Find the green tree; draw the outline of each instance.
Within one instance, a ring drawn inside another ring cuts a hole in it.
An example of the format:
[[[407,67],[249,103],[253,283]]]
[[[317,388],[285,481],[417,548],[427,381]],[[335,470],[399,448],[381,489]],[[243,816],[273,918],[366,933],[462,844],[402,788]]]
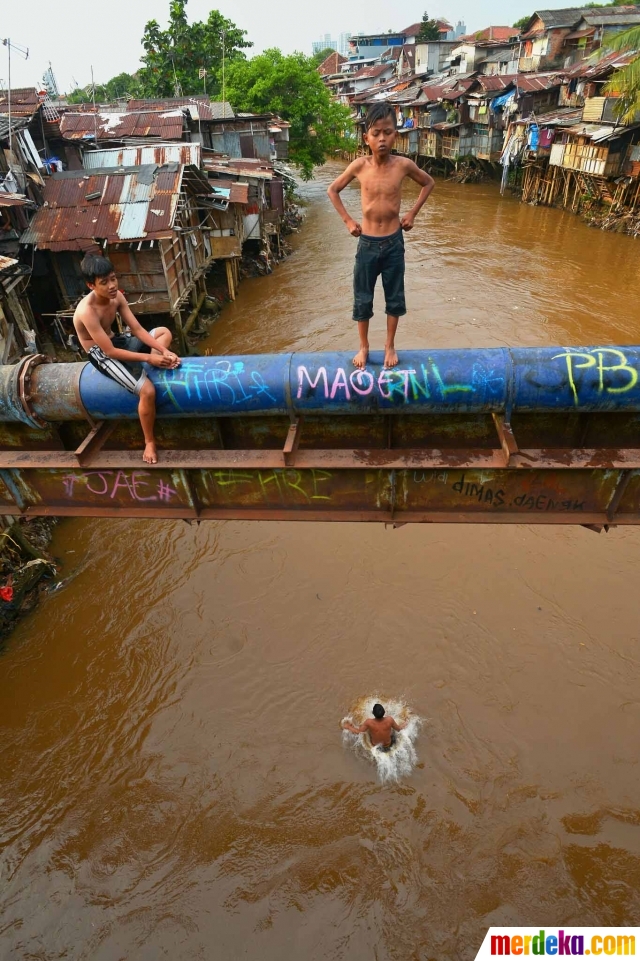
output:
[[[525,16],[520,19],[513,24],[513,28],[518,30],[521,34],[523,32],[532,16],[528,15],[530,16]]]
[[[326,48],[314,54],[311,58],[312,62],[314,63],[316,67],[320,66],[328,57],[336,52],[336,51],[331,48]]]
[[[204,92],[206,83],[206,92],[214,97],[221,94],[223,57],[228,65],[245,57],[243,50],[251,47],[252,43],[246,40],[246,31],[242,30],[216,10],[211,11],[206,21],[189,24],[186,12],[187,0],[170,0],[168,29],[163,30],[155,19],[147,23],[142,42],[145,53],[141,59],[145,66],[138,72],[145,97],[185,96]],[[207,73],[204,79],[200,75],[204,69]]]
[[[227,76],[228,98],[236,110],[257,113],[274,112],[291,124],[289,153],[291,161],[299,168],[304,179],[310,179],[314,166],[323,165],[326,156],[343,144],[342,136],[350,127],[350,110],[332,100],[312,59],[300,53],[285,55],[278,49],[270,49],[250,60],[237,60],[230,64]]]
[[[416,38],[416,42],[435,41],[440,39],[437,21],[429,18],[427,11],[425,11],[423,15],[420,30]]]
[[[143,95],[141,83],[137,74],[130,74],[123,72],[110,80],[105,84],[95,84],[95,90],[96,102],[106,103],[119,99],[129,99],[139,97]],[[74,104],[91,102],[93,98],[92,85],[82,88],[77,88],[70,93],[67,98],[68,102]]]
[[[609,94],[618,95],[620,99],[617,111],[619,117],[625,122],[633,122],[640,109],[640,26],[636,26],[605,39],[602,48],[602,53],[608,53],[614,51],[627,52],[636,54],[629,64],[616,71],[604,88],[604,92]]]

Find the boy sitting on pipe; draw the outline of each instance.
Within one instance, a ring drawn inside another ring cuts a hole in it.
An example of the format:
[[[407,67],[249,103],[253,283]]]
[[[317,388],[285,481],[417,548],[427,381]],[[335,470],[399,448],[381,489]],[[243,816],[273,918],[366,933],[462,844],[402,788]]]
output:
[[[138,413],[144,436],[145,446],[142,458],[145,463],[156,464],[158,459],[154,430],[156,412],[155,389],[141,364],[146,363],[159,368],[174,369],[180,365],[180,358],[168,349],[173,336],[167,327],[156,327],[148,333],[134,316],[123,294],[118,288],[117,278],[112,263],[101,255],[86,254],[80,268],[91,292],[81,300],[75,311],[73,321],[79,340],[93,366],[102,373],[139,398]],[[117,312],[130,331],[126,334],[116,334],[112,329]]]

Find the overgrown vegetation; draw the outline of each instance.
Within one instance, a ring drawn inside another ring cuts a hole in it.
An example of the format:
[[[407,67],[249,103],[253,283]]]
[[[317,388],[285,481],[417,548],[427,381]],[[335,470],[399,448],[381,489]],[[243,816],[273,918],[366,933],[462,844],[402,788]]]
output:
[[[332,100],[312,59],[300,53],[285,55],[275,47],[250,60],[238,61],[231,65],[227,75],[227,96],[236,110],[257,113],[272,111],[291,123],[289,150],[290,160],[299,167],[303,178],[310,179],[314,166],[323,165],[326,156],[342,145],[342,135],[350,126],[350,111]]]
[[[427,11],[425,11],[423,15],[420,30],[416,38],[417,43],[418,42],[436,41],[440,39],[440,35],[437,21],[429,18]]]
[[[211,11],[206,21],[188,22],[186,10],[188,0],[170,0],[168,28],[162,29],[156,19],[147,23],[142,40],[144,66],[135,74],[123,73],[102,85],[96,85],[96,100],[106,102],[120,98],[162,98],[207,93],[213,100],[227,99],[238,112],[277,113],[290,123],[290,159],[300,170],[304,179],[311,178],[313,167],[324,163],[325,157],[340,146],[343,135],[350,127],[349,109],[333,102],[317,71],[318,63],[327,58],[326,50],[312,58],[299,53],[284,55],[279,49],[271,49],[249,60],[244,52],[252,47],[246,32],[216,10]],[[94,93],[90,87],[73,91],[69,98],[72,103],[91,101]]]
[[[620,97],[617,109],[618,117],[625,122],[634,122],[640,110],[640,27],[636,26],[606,39],[603,45],[603,53],[609,53],[614,51],[627,52],[636,52],[636,57],[627,65],[616,71],[604,88],[605,93],[616,95]]]

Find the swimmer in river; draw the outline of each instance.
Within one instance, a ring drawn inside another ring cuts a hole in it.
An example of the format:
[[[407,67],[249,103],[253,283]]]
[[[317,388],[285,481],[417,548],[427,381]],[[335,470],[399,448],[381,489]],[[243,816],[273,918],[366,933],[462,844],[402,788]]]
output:
[[[378,276],[382,275],[387,317],[387,335],[383,367],[390,368],[399,364],[395,347],[395,336],[400,317],[406,314],[404,283],[405,259],[403,232],[413,229],[415,218],[434,188],[435,180],[408,158],[392,154],[397,132],[395,108],[389,103],[375,103],[366,115],[364,139],[371,151],[371,156],[356,158],[328,188],[328,196],[352,236],[359,238],[354,271],[354,297],[353,320],[358,323],[360,349],[353,359],[355,368],[365,369],[369,355],[368,324],[373,314],[374,289]],[[342,203],[340,193],[355,178],[361,183],[362,226],[351,217]],[[400,218],[402,182],[408,177],[422,187],[416,201],[409,211]]]
[[[396,743],[396,733],[402,730],[407,726],[407,722],[399,724],[390,716],[385,717],[385,708],[377,702],[372,709],[374,717],[367,719],[358,729],[348,721],[342,721],[342,728],[354,734],[368,733],[372,745],[387,753]]]

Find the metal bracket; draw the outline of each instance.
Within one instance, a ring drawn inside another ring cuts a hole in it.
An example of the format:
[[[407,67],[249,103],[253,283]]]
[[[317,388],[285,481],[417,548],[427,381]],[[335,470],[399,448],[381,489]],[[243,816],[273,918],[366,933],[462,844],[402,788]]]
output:
[[[612,496],[611,500],[606,510],[607,518],[612,523],[626,489],[632,476],[637,471],[627,470],[622,472]]]
[[[301,434],[303,419],[302,417],[296,417],[294,421],[290,424],[282,453],[285,466],[294,466],[295,462],[295,456],[299,445]]]
[[[77,458],[80,466],[87,466],[94,454],[98,452],[116,427],[116,422],[108,421],[100,421],[94,425],[75,452]]]
[[[34,425],[44,429],[47,425],[43,420],[36,415],[31,407],[31,389],[32,375],[35,368],[41,364],[52,362],[50,358],[42,354],[37,354],[33,355],[28,355],[19,362],[18,375],[18,388],[20,401],[24,411]]]
[[[510,422],[505,415],[493,413],[492,416],[496,430],[505,459],[505,466],[509,466],[511,456],[517,454],[519,450]]]

